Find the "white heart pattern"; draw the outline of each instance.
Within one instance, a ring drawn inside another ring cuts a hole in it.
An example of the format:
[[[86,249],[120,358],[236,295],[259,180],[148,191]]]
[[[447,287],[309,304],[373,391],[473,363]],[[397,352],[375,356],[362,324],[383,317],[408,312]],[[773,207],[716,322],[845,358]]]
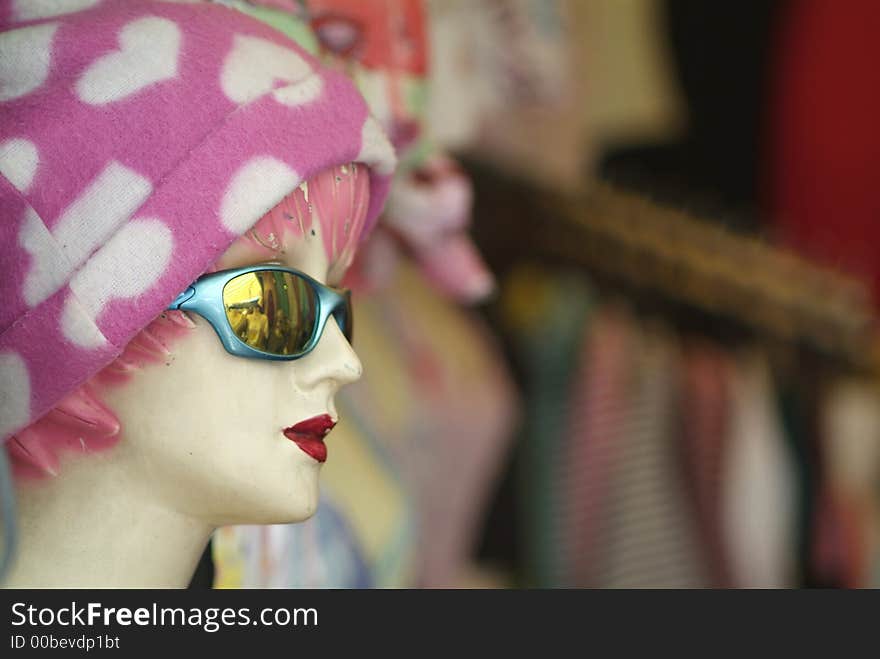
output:
[[[25,27],[0,33],[0,101],[6,101],[24,96],[38,88],[43,84],[48,76],[51,61],[52,41],[58,26],[57,22]]]
[[[97,319],[106,304],[113,299],[129,299],[137,297],[149,289],[161,277],[170,260],[174,244],[173,234],[167,225],[159,218],[137,218],[125,225],[105,243],[73,277],[69,286],[92,318]]]
[[[102,246],[72,278],[69,285],[72,294],[66,299],[61,318],[62,329],[67,339],[81,348],[92,349],[102,346],[107,342],[95,323],[106,305],[114,299],[133,299],[144,293],[159,279],[169,263],[174,246],[173,234],[169,227],[159,218],[137,218],[125,225]]]
[[[76,84],[77,95],[83,102],[93,105],[101,105],[121,100],[132,95],[153,84],[173,78],[177,75],[177,71],[181,39],[180,29],[173,21],[158,17],[145,17],[126,24],[119,34],[120,50],[112,52],[98,59],[85,71]]]
[[[12,185],[22,193],[26,192],[30,186],[36,172],[39,160],[39,155],[36,147],[31,141],[20,138],[15,138],[4,141],[0,146],[0,174],[6,177]]]
[[[221,202],[220,216],[224,226],[232,233],[241,234],[254,224],[261,216],[279,202],[301,182],[300,176],[284,162],[269,156],[260,156],[252,159],[240,168],[232,178]],[[265,200],[263,206],[255,203],[255,199]]]
[[[14,5],[14,15],[19,21],[24,21],[56,16],[75,12],[95,6],[99,0],[15,0]]]
[[[127,220],[152,192],[151,182],[140,174],[112,160],[105,168],[63,212],[50,234],[36,213],[24,223],[20,235],[20,245],[30,254],[32,261],[23,288],[24,299],[29,306],[35,306],[52,295],[98,246],[103,243]]]
[[[238,104],[244,104],[272,90],[276,85],[276,81],[282,81],[288,84],[297,83],[312,72],[312,67],[305,59],[293,51],[261,38],[241,35],[236,35],[233,48],[226,58],[222,67],[220,83],[224,94],[232,101]]]
[[[28,369],[23,359],[15,352],[5,352],[0,355],[0,438],[27,422],[30,415],[30,399],[31,389]]]
[[[384,175],[390,175],[395,170],[396,158],[394,150],[377,121],[372,117],[368,117],[363,125],[361,137],[361,149],[356,159],[358,161],[371,164],[378,173]]]
[[[296,107],[306,105],[320,97],[323,89],[323,79],[316,73],[307,77],[300,82],[277,89],[272,93],[275,100],[290,107]]]

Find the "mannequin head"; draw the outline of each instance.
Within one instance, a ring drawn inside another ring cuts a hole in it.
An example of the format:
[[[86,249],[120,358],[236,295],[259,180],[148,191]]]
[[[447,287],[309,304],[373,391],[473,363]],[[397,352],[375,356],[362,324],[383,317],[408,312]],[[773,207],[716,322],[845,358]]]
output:
[[[41,487],[39,477],[63,480],[69,463],[79,461],[117,461],[123,470],[126,486],[158,498],[157,504],[214,525],[239,522],[272,523],[298,521],[308,517],[317,509],[319,464],[282,433],[283,429],[322,414],[337,418],[333,398],[340,387],[360,377],[361,363],[331,317],[315,349],[299,360],[282,362],[247,359],[227,354],[207,320],[173,310],[162,314],[130,343],[120,357],[68,397],[47,416],[10,439],[10,453],[18,476],[30,487]],[[338,285],[353,257],[362,234],[369,198],[368,178],[362,165],[332,167],[293,191],[226,250],[214,266],[215,271],[270,261],[302,271],[325,284]]]
[[[281,522],[305,519],[316,508],[318,464],[302,448],[304,435],[323,447],[318,431],[291,427],[318,415],[335,416],[332,399],[337,389],[360,375],[360,363],[331,318],[311,351],[298,360],[265,362],[230,355],[202,316],[162,311],[203,272],[271,261],[302,271],[318,282],[338,284],[361,239],[380,214],[395,166],[393,150],[352,83],[266,24],[219,4],[129,0],[36,8],[15,2],[0,19],[0,167],[0,293],[0,436],[18,464],[20,544],[11,584],[54,585],[185,585],[213,527],[230,521]],[[274,307],[258,308],[269,317]]]
[[[422,126],[422,109],[428,65],[428,43],[426,38],[425,13],[421,0],[374,0],[370,2],[359,0],[307,0],[306,6],[310,15],[310,22],[325,57],[335,65],[345,69],[364,93],[374,114],[382,124],[398,152],[405,158],[419,159],[425,148]]]
[[[430,135],[427,112],[430,66],[429,11],[423,0],[306,0],[305,4],[322,53],[329,64],[345,69],[356,82],[395,146],[401,162],[377,238],[366,251],[361,263],[371,283],[378,287],[390,282],[393,269],[389,262],[396,251],[388,248],[389,242],[399,245],[419,263],[423,273],[440,293],[464,303],[475,303],[486,299],[494,288],[494,279],[467,233],[471,220],[472,192],[469,178],[455,161],[441,150]]]

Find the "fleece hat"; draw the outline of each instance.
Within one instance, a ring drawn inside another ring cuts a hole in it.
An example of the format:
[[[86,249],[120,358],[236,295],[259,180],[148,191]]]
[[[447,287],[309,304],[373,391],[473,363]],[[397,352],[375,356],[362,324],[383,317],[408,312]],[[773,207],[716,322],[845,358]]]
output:
[[[333,166],[355,161],[369,166],[371,194],[367,225],[371,227],[382,208],[394,166],[394,152],[349,79],[324,67],[280,32],[239,12],[214,4],[139,0],[0,0],[0,300],[0,436],[3,440],[43,416],[65,396],[106,365],[189,284],[212,265],[231,243],[302,182]]]

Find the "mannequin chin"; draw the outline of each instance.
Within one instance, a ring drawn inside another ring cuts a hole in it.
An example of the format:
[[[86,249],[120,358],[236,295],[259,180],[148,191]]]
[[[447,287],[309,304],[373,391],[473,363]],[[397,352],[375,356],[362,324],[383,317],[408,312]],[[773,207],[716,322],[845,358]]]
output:
[[[245,359],[227,354],[211,326],[198,315],[189,316],[196,327],[172,345],[168,362],[141,370],[125,385],[110,391],[102,398],[118,415],[123,431],[120,450],[131,454],[129,478],[154,488],[164,504],[215,526],[232,523],[283,523],[301,521],[311,516],[317,508],[320,464],[282,434],[282,429],[324,413],[337,420],[334,398],[338,388],[359,378],[363,368],[332,317],[315,349],[303,358],[288,363]],[[324,244],[315,221],[316,235],[301,237],[283,234],[279,254],[269,261],[298,269],[325,283],[328,267]],[[268,262],[245,241],[239,241],[220,259],[218,270]]]
[[[112,448],[92,453],[84,442],[82,452],[65,452],[57,475],[41,479],[17,479],[21,542],[8,587],[185,587],[211,533],[218,526],[239,523],[286,523],[306,520],[318,507],[320,464],[282,433],[284,429],[322,414],[337,420],[334,398],[339,388],[361,377],[362,364],[332,317],[328,320],[317,346],[304,357],[290,362],[247,359],[228,354],[209,323],[191,313],[187,325],[169,345],[165,359],[148,361],[119,382],[97,377],[92,382],[101,402],[117,416],[121,433]],[[213,267],[220,270],[270,262],[300,270],[328,285],[338,285],[360,239],[360,230],[334,234],[330,245],[323,238],[353,214],[353,210],[324,205],[328,217],[321,217],[321,180],[339,188],[349,184],[344,172],[350,172],[355,190],[365,191],[366,177],[357,182],[356,170],[330,170],[312,183],[314,204],[305,220],[283,204],[301,193],[293,193],[229,248]],[[333,433],[327,437],[331,461]],[[361,215],[350,225],[362,227]]]

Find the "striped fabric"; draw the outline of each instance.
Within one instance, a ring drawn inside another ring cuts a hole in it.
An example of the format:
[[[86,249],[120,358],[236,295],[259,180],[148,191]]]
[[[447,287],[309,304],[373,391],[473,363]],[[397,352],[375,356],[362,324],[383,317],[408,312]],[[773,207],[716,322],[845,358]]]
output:
[[[662,331],[644,332],[635,351],[637,358],[627,412],[618,446],[609,465],[610,484],[602,514],[605,532],[602,538],[595,578],[591,585],[615,588],[690,588],[708,585],[708,571],[701,554],[695,520],[687,505],[677,452],[677,413],[679,402],[676,376],[679,365],[675,347]]]
[[[606,503],[610,466],[616,461],[627,412],[629,381],[631,374],[632,328],[625,316],[615,311],[603,311],[583,333],[584,338],[578,370],[572,379],[572,390],[566,415],[568,419],[566,434],[559,438],[568,445],[559,454],[557,469],[562,496],[559,501],[558,513],[561,527],[565,529],[566,541],[562,545],[562,563],[565,567],[563,584],[574,586],[589,586],[595,584],[597,555],[606,531],[603,511]]]
[[[567,516],[563,509],[570,479],[576,477],[575,472],[566,472],[568,437],[566,424],[569,412],[567,399],[572,374],[577,366],[577,355],[582,343],[583,329],[591,304],[591,294],[581,278],[549,278],[534,270],[520,272],[513,282],[507,282],[505,293],[509,318],[519,342],[518,346],[527,383],[519,442],[519,472],[522,519],[521,534],[527,585],[537,587],[554,587],[569,584],[569,574],[564,561],[571,543]]]
[[[708,343],[680,343],[668,329],[636,318],[608,304],[585,311],[586,288],[575,279],[549,278],[522,297],[531,301],[519,332],[528,384],[521,461],[529,585],[545,587],[673,588],[792,585],[796,548],[796,474],[785,442],[767,364],[755,355],[736,354]]]
[[[722,490],[721,473],[724,454],[729,447],[731,391],[730,386],[733,366],[731,358],[722,350],[707,343],[701,342],[687,346],[684,350],[681,377],[681,434],[680,455],[690,502],[695,515],[701,542],[711,575],[711,584],[715,587],[730,587],[732,583],[720,516]]]

